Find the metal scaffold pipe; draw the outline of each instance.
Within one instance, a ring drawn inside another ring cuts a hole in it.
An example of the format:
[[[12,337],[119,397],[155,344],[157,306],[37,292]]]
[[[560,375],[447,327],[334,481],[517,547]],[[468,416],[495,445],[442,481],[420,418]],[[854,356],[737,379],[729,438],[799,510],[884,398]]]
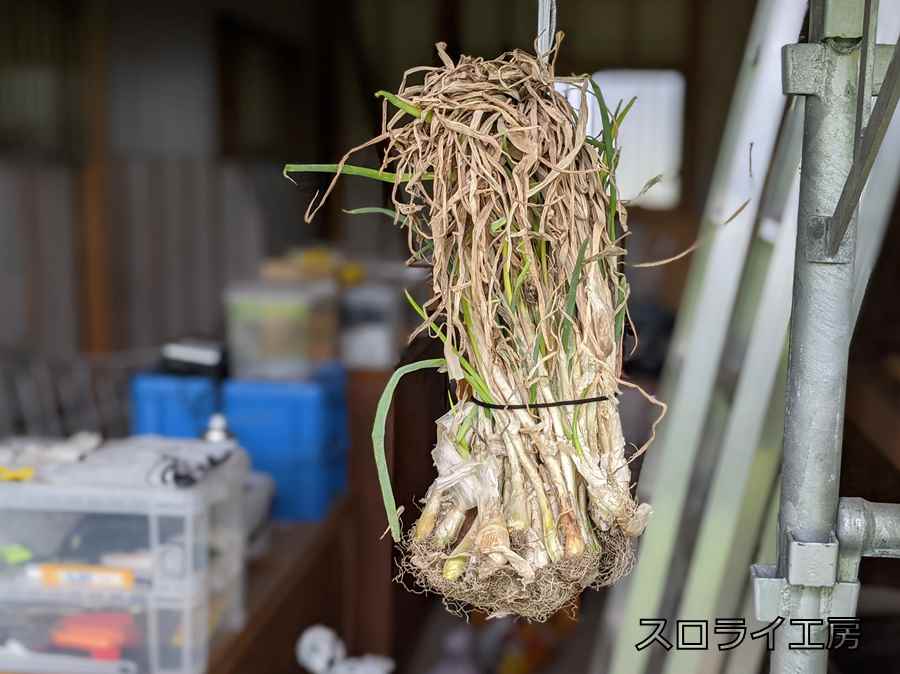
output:
[[[538,0],[537,43],[537,52],[539,56],[544,57],[549,53],[553,46],[556,30],[556,21],[557,9],[556,0]]]
[[[836,533],[840,546],[840,576],[845,580],[855,580],[858,576],[859,564],[862,557],[877,557],[900,558],[900,504],[874,503],[861,498],[845,497],[840,500]]]
[[[836,568],[829,578],[815,578],[816,566],[837,555],[836,528],[848,356],[854,321],[853,301],[856,216],[852,219],[838,251],[833,255],[828,245],[829,217],[833,214],[854,159],[861,60],[865,68],[863,33],[864,3],[860,0],[811,0],[809,42],[785,47],[783,78],[785,93],[806,96],[801,179],[792,309],[779,530],[778,576],[788,579],[789,600],[783,608],[788,618],[777,634],[771,669],[773,673],[809,674],[826,672],[828,627],[824,588],[834,584]],[[821,650],[797,645],[822,644]]]
[[[839,257],[830,258],[824,253],[825,218],[833,212],[853,159],[858,50],[836,41],[824,40],[800,46],[789,59],[793,78],[804,68],[822,70],[821,90],[807,96],[806,103],[793,300],[790,333],[790,358],[784,441],[784,464],[780,523],[782,536],[810,542],[828,542],[836,520],[847,363],[852,326],[851,305],[853,282],[854,222],[848,231]],[[782,554],[778,570],[786,572],[786,559]]]

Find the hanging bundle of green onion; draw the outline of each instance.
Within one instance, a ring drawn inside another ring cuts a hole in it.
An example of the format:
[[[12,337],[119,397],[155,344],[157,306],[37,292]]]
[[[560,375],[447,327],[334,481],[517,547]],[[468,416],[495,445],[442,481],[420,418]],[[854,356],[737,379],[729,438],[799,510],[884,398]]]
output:
[[[442,594],[449,606],[541,620],[573,600],[585,587],[610,584],[631,570],[634,538],[642,533],[651,509],[636,502],[617,405],[628,287],[622,272],[627,215],[616,191],[617,130],[629,106],[611,111],[590,78],[567,78],[581,93],[577,110],[554,88],[553,64],[517,50],[491,60],[463,56],[455,64],[438,44],[442,66],[408,70],[397,93],[378,92],[386,101],[382,133],[333,165],[288,165],[285,172],[318,171],[364,176],[393,183],[393,210],[380,209],[406,228],[413,262],[431,264],[433,294],[423,306],[408,298],[423,320],[419,330],[442,342],[445,357],[404,366],[394,374],[383,396],[372,437],[392,537],[403,550],[403,567],[422,587]],[[402,374],[422,368],[440,368],[456,388],[451,411],[437,421],[437,442],[431,453],[438,475],[424,497],[418,520],[408,532],[402,531],[384,460],[384,424],[393,390]],[[345,163],[352,153],[377,142],[387,147],[379,169],[366,169]],[[604,124],[597,138],[586,134],[589,97],[596,97]],[[306,213],[310,219],[323,203],[318,199]]]

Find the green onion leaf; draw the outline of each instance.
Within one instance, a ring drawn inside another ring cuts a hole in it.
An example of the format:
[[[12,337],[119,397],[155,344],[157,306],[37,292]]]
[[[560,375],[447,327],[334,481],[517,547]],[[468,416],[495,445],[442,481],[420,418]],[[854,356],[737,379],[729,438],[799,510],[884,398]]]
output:
[[[342,166],[338,164],[286,164],[283,170],[283,175],[290,179],[289,173],[313,172],[318,173],[339,173],[343,175],[349,175],[358,176],[389,183],[406,182],[412,179],[413,174],[403,174],[399,175],[393,172],[380,171],[375,169],[346,164]],[[433,180],[434,176],[430,173],[424,173],[420,176],[420,180]]]
[[[512,291],[512,304],[511,309],[514,311],[518,303],[518,299],[519,293],[526,276],[530,270],[531,262],[532,257],[526,257],[525,262],[515,281]]]
[[[395,94],[384,90],[380,90],[375,93],[376,98],[381,96],[399,109],[416,118],[422,118],[423,114],[422,110]],[[424,119],[428,122],[431,118],[431,112],[424,114]]]
[[[594,80],[590,79],[591,87],[599,105],[603,132],[603,147],[609,172],[605,181],[609,188],[609,220],[608,225],[610,239],[614,241],[616,237],[617,190],[612,175],[617,160],[614,143],[614,135],[610,118],[610,113],[602,94],[600,88]]]
[[[504,258],[502,274],[505,297],[506,297],[507,305],[512,309],[513,302],[512,291],[512,284],[510,272],[511,266],[511,247],[508,240],[504,242],[503,249]]]
[[[454,354],[459,358],[460,364],[465,372],[465,377],[467,381],[478,394],[481,400],[485,402],[494,402],[485,382],[468,360],[458,352],[455,348],[451,347]],[[415,299],[404,289],[405,296],[408,302],[416,312],[425,322],[430,319],[422,306],[417,303]],[[448,342],[446,335],[439,326],[432,324],[430,327],[436,335],[446,346]]]
[[[480,360],[480,355],[473,329],[473,322],[471,314],[471,308],[467,299],[463,297],[461,301],[461,305],[465,327],[473,354],[476,360],[476,362]]]
[[[353,215],[376,214],[381,214],[391,218],[392,219],[396,219],[397,215],[395,210],[379,207],[360,207],[362,208],[350,209],[344,209],[343,212],[347,214]]]
[[[632,97],[621,112],[617,114],[613,123],[613,131],[614,135],[617,135],[619,129],[628,113],[637,99],[636,95],[635,97]]]
[[[392,491],[384,444],[386,422],[394,392],[401,378],[407,374],[424,369],[436,369],[446,366],[446,360],[442,358],[422,360],[402,366],[395,371],[388,381],[378,403],[372,433],[374,455],[383,501],[393,540],[399,543],[402,537],[396,504]]]
[[[567,293],[565,308],[567,313],[564,318],[565,322],[562,335],[562,344],[567,354],[569,353],[572,328],[572,322],[574,318],[574,314],[577,295],[577,290],[581,275],[588,240],[586,239],[581,243]]]

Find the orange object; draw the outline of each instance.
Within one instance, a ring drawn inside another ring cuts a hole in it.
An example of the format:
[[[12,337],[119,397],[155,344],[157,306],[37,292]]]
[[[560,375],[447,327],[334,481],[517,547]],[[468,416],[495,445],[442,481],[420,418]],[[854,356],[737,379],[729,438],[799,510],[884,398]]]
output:
[[[134,586],[134,573],[129,569],[119,568],[97,565],[71,564],[41,564],[35,567],[34,573],[43,586],[53,588],[74,586],[108,590],[132,590]]]
[[[122,612],[108,613],[83,613],[63,617],[51,632],[51,641],[56,647],[87,652],[93,658],[99,660],[120,660],[123,649],[137,646],[140,642],[140,634],[131,614]]]

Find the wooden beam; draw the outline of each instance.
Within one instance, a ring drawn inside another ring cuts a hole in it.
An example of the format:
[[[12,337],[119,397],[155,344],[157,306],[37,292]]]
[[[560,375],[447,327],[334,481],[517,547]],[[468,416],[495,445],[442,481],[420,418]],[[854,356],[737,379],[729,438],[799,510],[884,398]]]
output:
[[[421,508],[421,501],[435,477],[435,470],[430,453],[437,440],[435,421],[449,411],[449,392],[447,376],[434,370],[421,370],[404,377],[395,392],[392,408],[391,433],[388,446],[397,504],[405,509],[404,524],[408,527],[414,523]],[[393,653],[400,671],[407,671],[411,652],[408,644],[418,642],[430,611],[438,602],[433,594],[412,593],[396,583],[393,588],[394,609],[393,613],[394,629]],[[443,348],[439,341],[422,334],[409,344],[401,356],[400,365],[443,356]]]
[[[85,3],[83,41],[83,106],[85,125],[85,159],[79,185],[81,214],[80,240],[81,288],[81,300],[84,319],[82,325],[82,347],[89,352],[107,352],[113,348],[112,329],[112,288],[109,241],[108,202],[108,117],[107,112],[108,62],[108,6],[106,0],[91,0]]]
[[[350,612],[350,625],[345,637],[351,652],[392,654],[394,635],[394,603],[391,581],[393,574],[391,561],[393,548],[390,537],[382,537],[386,524],[372,451],[371,432],[378,401],[390,375],[391,371],[350,371],[347,388],[350,440],[348,475],[353,531],[352,551],[353,606]],[[386,446],[389,452],[393,447],[393,426],[389,422]],[[393,454],[388,459],[389,465],[393,467]]]

